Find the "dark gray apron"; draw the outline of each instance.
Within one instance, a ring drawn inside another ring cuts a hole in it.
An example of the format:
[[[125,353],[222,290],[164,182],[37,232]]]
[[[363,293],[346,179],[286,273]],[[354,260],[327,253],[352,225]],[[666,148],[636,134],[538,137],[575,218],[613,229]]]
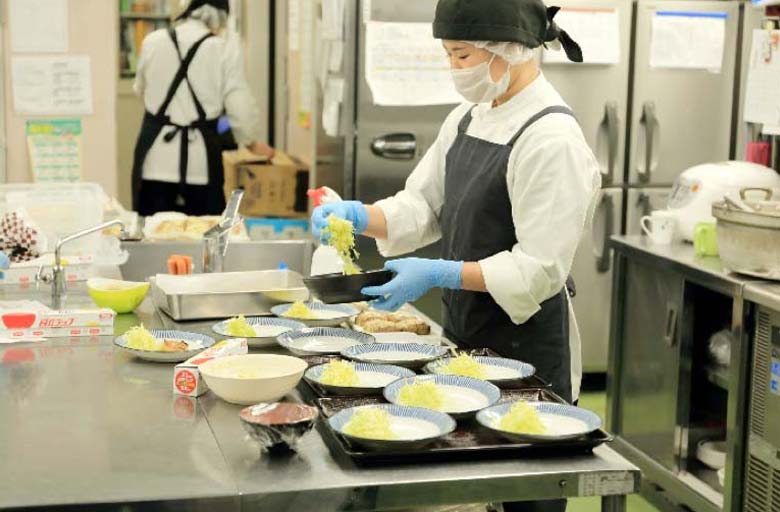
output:
[[[515,143],[532,124],[548,114],[559,113],[574,115],[568,107],[556,106],[544,109],[530,118],[506,144],[497,144],[466,135],[473,116],[470,110],[461,120],[456,138],[446,157],[445,198],[440,220],[442,235],[442,258],[450,260],[478,261],[503,251],[510,251],[517,242],[506,180],[509,158]],[[571,385],[568,311],[565,287],[558,294],[542,303],[540,311],[523,324],[517,326],[489,294],[460,290],[443,290],[445,336],[460,347],[469,348],[487,347],[504,356],[528,362],[536,367],[538,375],[552,384],[554,391],[568,401],[572,399]]]
[[[189,134],[190,130],[198,130],[202,135],[206,149],[208,168],[208,186],[213,189],[215,200],[212,213],[219,214],[225,208],[223,191],[224,173],[221,154],[221,140],[217,130],[218,118],[207,119],[206,114],[187,77],[189,67],[201,44],[214,35],[209,33],[194,43],[185,56],[182,58],[175,30],[171,28],[168,32],[180,58],[180,66],[169,87],[166,97],[156,113],[145,112],[141,130],[135,147],[132,180],[133,208],[137,211],[141,209],[139,194],[141,186],[144,162],[149,151],[164,128],[171,128],[163,137],[164,143],[170,143],[176,135],[180,133],[179,170],[179,178],[180,200],[184,201],[187,169],[188,164]],[[184,126],[173,123],[167,113],[168,108],[182,82],[186,82],[191,94],[198,116],[191,124]]]

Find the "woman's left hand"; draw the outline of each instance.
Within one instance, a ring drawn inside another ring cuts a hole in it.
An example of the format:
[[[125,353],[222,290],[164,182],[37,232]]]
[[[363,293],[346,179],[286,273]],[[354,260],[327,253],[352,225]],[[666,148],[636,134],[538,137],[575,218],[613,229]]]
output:
[[[374,308],[387,311],[394,311],[400,308],[404,303],[416,301],[432,288],[437,287],[455,289],[461,289],[461,274],[464,262],[460,261],[437,260],[417,258],[405,258],[386,262],[384,268],[396,274],[392,280],[382,286],[368,287],[362,290],[362,294],[379,297],[371,303]]]

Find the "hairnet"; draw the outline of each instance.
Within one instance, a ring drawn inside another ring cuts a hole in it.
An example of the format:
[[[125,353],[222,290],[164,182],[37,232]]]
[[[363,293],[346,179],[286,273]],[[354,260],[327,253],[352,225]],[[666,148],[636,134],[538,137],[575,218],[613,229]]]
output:
[[[504,59],[511,65],[521,64],[530,61],[534,56],[534,50],[520,43],[514,42],[469,41],[464,41],[465,43],[470,44],[478,48],[484,49]]]
[[[188,14],[188,18],[196,19],[202,21],[211,31],[217,31],[226,27],[227,26],[228,14],[227,12],[210,5],[204,5],[199,7]]]

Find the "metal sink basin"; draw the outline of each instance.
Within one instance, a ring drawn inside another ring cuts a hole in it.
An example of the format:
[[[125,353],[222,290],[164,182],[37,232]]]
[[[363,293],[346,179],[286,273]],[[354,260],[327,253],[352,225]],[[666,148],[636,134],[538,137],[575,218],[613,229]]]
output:
[[[224,266],[224,272],[275,270],[283,263],[288,269],[303,275],[308,275],[313,251],[313,243],[309,241],[236,241],[229,244]],[[122,277],[127,280],[142,281],[159,273],[167,273],[167,259],[172,254],[192,256],[195,274],[202,272],[202,244],[196,241],[170,242],[123,242],[123,248],[128,251],[130,256],[128,262],[121,267]]]

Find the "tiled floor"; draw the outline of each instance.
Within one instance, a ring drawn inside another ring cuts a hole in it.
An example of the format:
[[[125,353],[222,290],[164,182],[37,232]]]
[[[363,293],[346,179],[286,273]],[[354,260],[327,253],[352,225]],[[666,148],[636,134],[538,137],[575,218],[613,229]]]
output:
[[[597,413],[604,419],[606,408],[606,393],[603,391],[595,392],[583,392],[580,396],[579,406],[593,411]],[[567,508],[567,512],[599,512],[601,508],[600,498],[579,498],[570,500]],[[627,512],[656,512],[658,510],[638,495],[628,497]]]

